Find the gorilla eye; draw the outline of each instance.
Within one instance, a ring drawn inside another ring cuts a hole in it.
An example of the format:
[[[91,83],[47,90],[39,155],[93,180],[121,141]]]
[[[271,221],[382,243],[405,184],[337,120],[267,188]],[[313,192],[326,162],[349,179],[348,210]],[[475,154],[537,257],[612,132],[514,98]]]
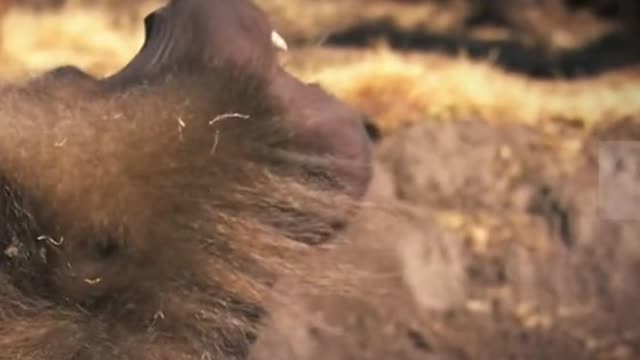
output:
[[[119,245],[113,238],[108,238],[99,242],[97,245],[97,256],[101,259],[107,259],[115,255],[119,250]]]

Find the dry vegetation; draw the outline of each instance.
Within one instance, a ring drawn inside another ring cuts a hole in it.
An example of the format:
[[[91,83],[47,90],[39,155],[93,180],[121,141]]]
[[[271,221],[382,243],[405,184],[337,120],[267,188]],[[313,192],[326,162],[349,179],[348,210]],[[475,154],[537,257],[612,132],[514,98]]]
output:
[[[462,56],[452,59],[446,59],[440,56],[410,56],[397,54],[385,49],[365,53],[356,60],[339,64],[300,70],[301,76],[321,83],[354,105],[370,113],[386,127],[392,128],[400,124],[428,119],[449,119],[479,117],[489,120],[513,121],[533,124],[549,119],[580,122],[591,124],[606,118],[617,118],[640,113],[640,82],[628,81],[620,74],[605,75],[595,78],[568,82],[561,80],[549,81],[537,80],[499,70],[487,62],[472,61]],[[312,52],[303,56],[314,56]]]
[[[487,119],[533,123],[548,119],[576,121],[591,124],[605,118],[617,118],[640,113],[640,70],[628,69],[592,78],[568,82],[563,80],[536,80],[503,71],[492,66],[491,59],[483,61],[469,59],[462,54],[454,58],[436,55],[400,54],[380,46],[376,49],[361,51],[330,51],[319,48],[323,34],[361,22],[390,16],[403,27],[415,27],[414,22],[427,20],[432,29],[447,30],[459,29],[470,10],[456,3],[447,7],[439,3],[416,5],[412,2],[371,1],[364,6],[362,2],[330,1],[314,5],[312,11],[304,0],[291,1],[262,0],[282,32],[302,39],[311,45],[291,52],[284,60],[291,70],[307,79],[316,81],[377,119],[384,128],[392,128],[399,124],[427,119],[455,118],[463,116],[480,116]],[[59,10],[35,13],[27,8],[13,8],[3,22],[4,50],[0,59],[0,77],[15,78],[63,64],[74,64],[96,75],[105,75],[124,65],[139,48],[142,41],[141,16],[162,1],[150,1],[138,6],[135,11],[108,11],[108,7],[88,6],[80,0],[73,0]],[[594,23],[588,19],[591,15],[580,12],[572,21],[586,21],[588,32],[574,32],[582,38],[564,42],[575,46],[593,38],[593,30],[612,27],[606,23]],[[549,35],[547,39],[560,39],[563,28],[546,24],[538,27],[550,33],[557,29],[556,35]],[[344,21],[344,26],[335,22]]]
[[[2,32],[4,46],[0,63],[0,70],[3,76],[13,78],[39,72],[59,65],[74,64],[96,75],[104,75],[124,65],[139,48],[142,42],[141,14],[153,6],[152,4],[145,5],[136,18],[135,24],[131,21],[122,21],[121,17],[108,12],[104,8],[81,6],[72,2],[58,11],[36,12],[29,8],[12,8],[4,18]]]

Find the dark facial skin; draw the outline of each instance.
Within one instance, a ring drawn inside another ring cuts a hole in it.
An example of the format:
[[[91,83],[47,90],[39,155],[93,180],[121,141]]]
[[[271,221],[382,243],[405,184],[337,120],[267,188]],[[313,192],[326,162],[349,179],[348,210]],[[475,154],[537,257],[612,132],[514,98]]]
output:
[[[230,61],[237,64],[242,64],[265,77],[267,83],[271,84],[270,91],[273,100],[283,104],[282,125],[292,134],[287,149],[300,152],[331,157],[348,161],[350,165],[336,170],[336,176],[343,177],[350,193],[357,199],[364,195],[371,177],[370,162],[370,141],[372,128],[371,123],[365,116],[325,91],[317,85],[303,83],[281,68],[277,60],[277,47],[273,40],[274,30],[263,12],[248,1],[220,0],[173,0],[165,7],[148,15],[145,19],[146,40],[139,53],[121,71],[97,82],[100,88],[116,90],[134,86],[160,74],[181,69],[200,69],[204,71],[211,65]],[[68,66],[50,71],[47,76],[56,79],[86,85],[91,77],[74,67]]]
[[[218,0],[174,0],[164,7],[148,15],[145,19],[145,42],[141,50],[123,70],[104,80],[108,82],[117,82],[136,81],[167,69],[194,66],[218,62],[231,61],[235,63],[253,63],[260,68],[260,72],[271,73],[276,66],[276,49],[271,39],[273,29],[264,13],[248,1]]]
[[[277,64],[277,48],[273,41],[273,28],[264,13],[248,1],[222,0],[174,0],[165,7],[147,16],[145,20],[146,40],[141,50],[123,70],[101,81],[107,88],[140,81],[164,70],[179,68],[206,68],[210,64],[228,61],[245,64],[266,78],[271,87],[270,94],[275,100],[285,104],[282,125],[292,134],[289,146],[298,151],[348,160],[351,164],[335,175],[344,177],[349,184],[349,192],[358,198],[365,194],[370,178],[370,142],[364,127],[365,116],[329,94],[318,86],[305,84],[289,74]]]

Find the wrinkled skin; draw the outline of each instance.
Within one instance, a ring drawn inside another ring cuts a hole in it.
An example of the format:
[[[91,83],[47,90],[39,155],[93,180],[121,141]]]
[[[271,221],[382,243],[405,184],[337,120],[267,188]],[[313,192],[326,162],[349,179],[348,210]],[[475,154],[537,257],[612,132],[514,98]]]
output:
[[[139,53],[120,71],[104,79],[96,80],[96,87],[112,91],[128,87],[169,71],[206,68],[212,64],[229,62],[246,65],[264,76],[270,86],[270,93],[285,105],[281,124],[292,133],[292,141],[289,145],[302,152],[348,160],[353,165],[336,172],[337,176],[345,177],[350,186],[349,192],[356,198],[361,198],[365,193],[371,177],[370,162],[371,158],[369,137],[364,125],[372,126],[365,116],[334,97],[315,84],[305,84],[282,69],[277,61],[277,48],[272,40],[273,29],[266,16],[261,10],[248,1],[214,0],[174,0],[164,7],[148,15],[145,19],[145,41]],[[47,73],[55,79],[74,80],[85,84],[91,76],[70,65]]]

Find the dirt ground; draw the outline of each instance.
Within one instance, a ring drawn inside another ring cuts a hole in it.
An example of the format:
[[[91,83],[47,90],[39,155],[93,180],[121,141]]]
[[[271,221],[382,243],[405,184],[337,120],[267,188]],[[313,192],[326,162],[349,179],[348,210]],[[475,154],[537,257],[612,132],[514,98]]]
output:
[[[632,145],[618,146],[607,141],[640,141],[640,52],[626,40],[634,26],[581,9],[569,14],[553,13],[542,23],[527,9],[528,22],[508,17],[501,24],[460,30],[468,21],[468,9],[410,2],[326,2],[308,10],[312,20],[300,17],[303,0],[285,8],[281,1],[262,1],[297,46],[282,61],[303,78],[317,82],[369,115],[383,133],[375,145],[375,178],[363,212],[353,227],[322,256],[309,259],[304,278],[283,279],[279,286],[287,296],[272,299],[272,313],[253,350],[252,359],[640,359],[640,224],[634,216],[639,202],[634,202],[640,152]],[[12,10],[5,22],[5,57],[0,63],[4,78],[15,78],[63,62],[75,63],[99,75],[120,67],[139,46],[140,29],[106,20],[100,12],[71,8],[55,15]],[[36,24],[45,16],[47,29],[57,28],[70,42],[47,40],[36,32],[17,34],[14,28]],[[64,19],[81,19],[83,14],[97,17],[95,38],[68,29]],[[441,34],[450,34],[455,28],[466,35],[454,37],[456,46],[434,52],[432,44],[443,44]],[[499,36],[501,56],[483,60],[495,47],[495,36]],[[361,16],[336,17],[336,6],[349,15],[362,8]],[[387,45],[369,44],[381,34],[387,34]],[[456,52],[463,43],[471,49],[464,57]],[[377,21],[385,16],[394,20],[381,27]],[[493,33],[490,42],[482,36]]]
[[[256,359],[290,358],[301,359],[637,359],[640,355],[640,313],[635,308],[640,296],[640,247],[637,222],[609,221],[598,209],[598,172],[594,161],[600,139],[618,139],[605,128],[588,139],[572,128],[560,128],[550,134],[529,126],[491,124],[483,121],[471,120],[414,126],[391,135],[378,145],[378,169],[371,195],[372,204],[348,236],[350,244],[314,264],[316,274],[331,279],[329,289],[305,289],[306,279],[281,285],[296,294],[295,302],[284,298],[255,350]],[[628,141],[639,128],[638,121],[615,124]]]

